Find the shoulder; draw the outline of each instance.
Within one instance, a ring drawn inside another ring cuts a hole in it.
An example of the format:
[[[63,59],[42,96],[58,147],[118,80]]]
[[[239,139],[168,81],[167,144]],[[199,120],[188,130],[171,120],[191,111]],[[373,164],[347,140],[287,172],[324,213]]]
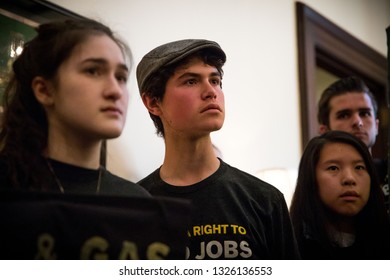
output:
[[[265,199],[278,200],[284,200],[284,196],[277,188],[270,184],[262,180],[257,177],[230,165],[226,163],[222,162],[226,169],[225,176],[227,182],[238,186],[242,190],[251,194],[255,196],[261,197]]]
[[[113,174],[107,170],[106,170],[105,178],[106,184],[104,185],[108,186],[104,190],[106,194],[119,195],[139,196],[144,197],[149,197],[150,195],[147,191],[138,184],[135,183],[123,178]]]
[[[149,191],[155,187],[163,182],[160,177],[159,174],[159,168],[154,171],[136,183],[138,184],[144,188]]]
[[[259,188],[262,190],[271,192],[276,193],[280,193],[280,192],[277,188],[270,184],[253,175],[241,170],[226,163],[222,162],[226,167],[226,177],[230,180],[240,182],[240,181],[246,183],[245,187],[246,186],[251,188],[256,187],[254,188]]]

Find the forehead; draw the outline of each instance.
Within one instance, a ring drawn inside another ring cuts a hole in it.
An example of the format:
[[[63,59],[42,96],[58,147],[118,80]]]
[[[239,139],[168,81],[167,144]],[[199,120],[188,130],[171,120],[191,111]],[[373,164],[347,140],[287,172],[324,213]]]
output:
[[[125,57],[123,51],[115,41],[106,35],[90,35],[82,42],[77,45],[73,50],[68,60],[84,60],[92,57],[95,58],[102,58],[115,63],[125,64]]]
[[[362,157],[358,151],[351,145],[344,143],[334,142],[332,143],[326,143],[323,147],[320,153],[320,158],[319,162],[322,162],[332,160],[338,160],[342,161],[347,159],[348,158],[352,157],[358,159],[362,159]]]
[[[368,108],[372,110],[373,110],[373,106],[370,98],[368,94],[363,92],[349,92],[347,93],[335,96],[331,98],[329,104],[331,111],[336,111],[350,109],[350,110]]]

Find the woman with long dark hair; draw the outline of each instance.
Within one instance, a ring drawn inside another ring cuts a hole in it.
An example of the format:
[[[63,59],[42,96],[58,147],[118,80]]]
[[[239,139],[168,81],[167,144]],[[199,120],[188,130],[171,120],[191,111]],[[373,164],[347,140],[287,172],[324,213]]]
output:
[[[23,51],[13,64],[13,73],[4,95],[4,113],[1,124],[0,141],[0,189],[50,191],[66,193],[105,194],[148,196],[147,192],[137,185],[110,173],[99,163],[103,140],[119,137],[125,124],[128,101],[127,81],[130,70],[130,52],[127,46],[114,35],[110,28],[94,20],[82,19],[48,23],[40,25],[37,29],[37,36],[25,45]]]
[[[388,216],[385,209],[383,193],[380,187],[371,156],[365,144],[359,139],[349,133],[338,131],[330,131],[309,141],[303,153],[299,167],[297,183],[290,209],[291,218],[301,253],[302,259],[390,259],[390,229]]]

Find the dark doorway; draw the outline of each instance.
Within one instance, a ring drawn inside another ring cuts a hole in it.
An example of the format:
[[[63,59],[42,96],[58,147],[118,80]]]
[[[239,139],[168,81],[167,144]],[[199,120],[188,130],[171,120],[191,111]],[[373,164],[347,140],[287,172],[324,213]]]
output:
[[[318,72],[327,73],[329,77],[337,78],[355,75],[363,79],[375,96],[378,102],[378,117],[380,121],[379,132],[376,143],[372,149],[373,157],[383,159],[387,157],[387,149],[390,121],[389,110],[387,105],[389,101],[387,95],[387,62],[386,58],[321,15],[303,3],[297,2],[296,6],[298,38],[299,80],[300,88],[302,136],[302,148],[306,145],[307,141],[318,134],[317,113],[317,109],[319,76]],[[385,29],[383,31],[384,37],[386,34]]]

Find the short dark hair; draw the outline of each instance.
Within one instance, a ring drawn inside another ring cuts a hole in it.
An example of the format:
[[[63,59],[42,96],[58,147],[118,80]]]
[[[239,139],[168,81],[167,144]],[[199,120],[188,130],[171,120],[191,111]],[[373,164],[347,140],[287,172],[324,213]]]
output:
[[[328,87],[324,90],[318,103],[318,110],[317,117],[319,124],[325,125],[329,127],[330,101],[333,97],[345,94],[349,92],[357,92],[366,93],[369,97],[373,106],[374,112],[374,116],[376,119],[377,115],[378,107],[377,102],[374,96],[362,79],[355,76],[351,76],[349,77],[343,78],[333,83]]]

